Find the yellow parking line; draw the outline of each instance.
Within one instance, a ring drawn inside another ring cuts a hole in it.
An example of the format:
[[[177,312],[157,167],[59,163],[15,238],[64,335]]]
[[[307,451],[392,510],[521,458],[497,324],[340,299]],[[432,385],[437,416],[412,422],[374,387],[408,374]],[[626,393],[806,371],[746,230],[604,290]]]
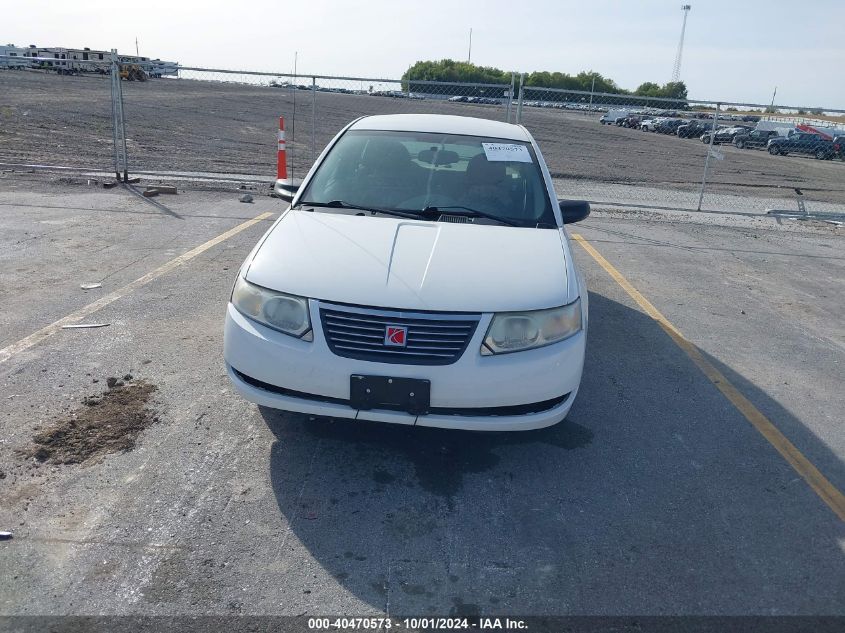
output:
[[[660,312],[611,264],[588,242],[580,234],[571,235],[584,249],[625,291],[649,316],[655,320],[670,337],[688,356],[717,388],[782,456],[789,464],[808,484],[817,495],[845,522],[845,497],[781,432],[766,416],[762,413],[711,363],[705,358],[697,346],[691,342]]]
[[[0,350],[0,363],[5,362],[15,355],[35,345],[61,330],[63,326],[77,322],[115,301],[182,265],[211,248],[259,222],[271,217],[273,213],[265,212],[248,221],[242,223],[229,230],[173,259],[143,276],[87,305],[71,313],[59,320]]]

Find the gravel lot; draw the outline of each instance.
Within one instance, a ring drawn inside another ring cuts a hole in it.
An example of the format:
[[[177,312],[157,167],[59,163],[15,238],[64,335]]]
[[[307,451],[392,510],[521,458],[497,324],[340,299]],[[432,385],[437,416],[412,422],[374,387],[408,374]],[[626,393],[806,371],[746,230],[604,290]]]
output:
[[[206,81],[165,79],[139,83],[124,82],[129,156],[133,169],[238,173],[274,176],[277,116],[288,116],[288,136],[295,175],[302,175],[312,156],[311,93],[298,90],[294,127],[292,93],[280,89]],[[598,115],[525,107],[524,122],[537,139],[556,178],[593,185],[591,199],[630,199],[626,186],[644,187],[654,204],[684,203],[700,186],[706,147],[695,139],[683,139],[598,124]],[[0,71],[0,162],[51,164],[106,168],[111,164],[109,81],[101,77],[59,77],[51,73]],[[708,193],[793,199],[793,187],[801,187],[808,202],[829,202],[845,207],[845,162],[796,157],[773,157],[764,152],[719,146],[725,160],[711,162]],[[426,112],[504,118],[504,107],[338,94],[318,92],[316,146],[320,150],[342,126],[360,115],[404,112]],[[733,208],[745,206],[741,199],[730,198],[719,203]],[[751,206],[762,210],[762,203]]]
[[[845,525],[659,327],[581,247],[574,247],[590,288],[591,321],[584,382],[567,422],[539,432],[483,435],[318,419],[257,409],[239,398],[229,386],[222,360],[222,318],[233,278],[243,258],[270,224],[263,219],[86,317],[107,327],[61,331],[0,363],[0,530],[13,530],[14,538],[0,542],[0,614],[710,614],[845,614]],[[845,264],[841,228],[767,218],[622,210],[596,213],[575,228],[627,277],[840,490],[845,489],[842,370],[845,359]],[[0,349],[128,284],[189,250],[265,212],[279,213],[282,202],[261,196],[253,205],[239,204],[235,194],[183,191],[155,206],[127,192],[24,180],[20,175],[0,180]],[[144,416],[129,444],[115,443],[116,452],[81,453],[82,464],[39,461],[34,443],[75,419],[91,420],[92,407],[121,405],[106,383],[130,375],[129,384],[148,386],[130,413]],[[130,95],[184,89],[174,81],[127,88]],[[68,86],[101,86],[94,79],[70,79]],[[264,91],[237,89],[249,104]],[[596,134],[625,134],[596,127]]]

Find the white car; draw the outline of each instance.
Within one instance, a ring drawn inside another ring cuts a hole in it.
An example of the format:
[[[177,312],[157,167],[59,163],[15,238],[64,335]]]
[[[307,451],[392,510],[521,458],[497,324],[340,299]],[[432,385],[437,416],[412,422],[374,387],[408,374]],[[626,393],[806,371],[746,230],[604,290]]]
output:
[[[655,128],[658,124],[667,119],[658,117],[659,118],[655,118],[647,119],[643,120],[640,125],[640,130],[645,131],[653,132]]]
[[[315,415],[457,429],[510,431],[546,427],[564,419],[577,395],[584,361],[588,310],[587,288],[573,258],[565,224],[588,216],[587,202],[557,201],[549,171],[531,134],[522,126],[467,117],[408,114],[359,118],[341,131],[322,153],[285,210],[248,256],[237,276],[226,315],[224,353],[230,379],[241,396],[261,406]]]
[[[599,120],[601,124],[614,125],[620,120],[630,115],[630,111],[626,110],[612,109],[603,114],[604,115]]]

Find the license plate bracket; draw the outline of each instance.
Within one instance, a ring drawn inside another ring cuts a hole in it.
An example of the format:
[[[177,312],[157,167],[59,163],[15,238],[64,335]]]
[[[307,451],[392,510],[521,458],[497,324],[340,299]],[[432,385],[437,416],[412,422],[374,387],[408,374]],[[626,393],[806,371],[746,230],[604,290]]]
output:
[[[350,404],[352,408],[365,410],[374,409],[388,409],[404,411],[412,415],[422,415],[427,414],[430,406],[430,381],[425,379],[416,379],[354,374],[350,378]]]

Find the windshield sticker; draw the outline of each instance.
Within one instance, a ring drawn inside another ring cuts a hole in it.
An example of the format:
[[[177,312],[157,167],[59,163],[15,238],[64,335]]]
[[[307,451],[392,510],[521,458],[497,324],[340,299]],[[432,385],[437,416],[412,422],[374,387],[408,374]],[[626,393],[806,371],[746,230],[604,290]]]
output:
[[[527,146],[518,144],[486,143],[482,143],[487,160],[493,162],[518,162],[531,163],[533,162]]]

